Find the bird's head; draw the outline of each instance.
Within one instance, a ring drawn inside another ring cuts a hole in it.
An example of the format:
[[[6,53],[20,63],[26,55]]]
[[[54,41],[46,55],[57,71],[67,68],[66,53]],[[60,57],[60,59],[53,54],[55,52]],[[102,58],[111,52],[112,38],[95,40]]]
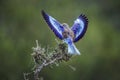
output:
[[[62,23],[62,26],[66,28],[69,28],[69,25],[66,23]]]
[[[73,40],[74,38],[74,34],[72,30],[70,29],[68,24],[67,23],[63,23],[62,25],[64,28],[64,32],[62,34],[64,38],[68,38],[69,35]]]
[[[67,23],[62,23],[61,25],[63,26],[64,30],[64,32],[62,34],[64,38],[67,38],[69,34],[69,27]]]

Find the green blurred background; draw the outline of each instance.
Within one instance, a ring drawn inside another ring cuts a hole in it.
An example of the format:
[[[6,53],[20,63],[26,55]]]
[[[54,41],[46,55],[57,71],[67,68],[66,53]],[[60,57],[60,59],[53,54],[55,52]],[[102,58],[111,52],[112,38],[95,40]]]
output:
[[[65,62],[61,63],[59,67],[55,67],[51,69],[47,67],[43,69],[40,75],[44,77],[44,80],[120,80],[120,8],[120,0],[0,0],[0,80],[24,80],[23,77],[23,73],[25,72],[29,72],[33,66],[32,57],[31,59],[32,47],[36,46],[35,41],[35,40],[39,40],[39,43],[44,47],[48,45],[52,47],[56,46],[55,38],[56,38],[52,31],[49,29],[46,23],[43,19],[40,11],[43,9],[44,10],[52,16],[62,23],[65,22],[72,26],[74,20],[82,13],[86,14],[87,18],[88,16],[89,22],[88,29],[83,39],[76,43],[77,48],[79,49],[82,55],[80,56],[74,56],[69,62]],[[76,71],[71,70],[68,66],[69,64],[75,67]]]

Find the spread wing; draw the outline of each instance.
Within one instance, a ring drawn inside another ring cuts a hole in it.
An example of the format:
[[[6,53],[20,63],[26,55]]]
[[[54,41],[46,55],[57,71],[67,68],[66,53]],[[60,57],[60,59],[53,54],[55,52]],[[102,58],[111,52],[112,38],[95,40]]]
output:
[[[55,19],[51,16],[50,16],[42,10],[41,12],[43,17],[47,23],[48,25],[58,38],[63,39],[62,33],[64,30],[63,26],[61,26],[61,24]]]
[[[74,21],[73,27],[72,25],[71,29],[71,31],[72,29],[75,35],[74,42],[76,42],[83,37],[87,29],[88,24],[88,20],[86,16],[82,14]]]

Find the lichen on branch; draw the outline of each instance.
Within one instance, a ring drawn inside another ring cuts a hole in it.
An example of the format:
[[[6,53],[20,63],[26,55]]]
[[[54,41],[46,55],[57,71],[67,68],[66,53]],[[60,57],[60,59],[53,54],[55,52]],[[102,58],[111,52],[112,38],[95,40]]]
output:
[[[40,72],[44,67],[49,66],[54,64],[58,64],[64,61],[69,61],[69,59],[73,56],[69,54],[68,55],[67,46],[65,43],[61,42],[58,42],[57,40],[57,44],[58,44],[56,48],[55,48],[51,51],[49,51],[49,48],[45,48],[47,49],[41,47],[38,43],[38,40],[36,40],[36,45],[38,46],[31,48],[33,49],[33,53],[31,55],[34,61],[34,67],[32,72],[30,73],[24,73],[24,78],[25,80],[29,80],[31,79],[27,76],[31,76],[29,75],[33,74],[33,79],[36,80],[40,80],[39,75]]]

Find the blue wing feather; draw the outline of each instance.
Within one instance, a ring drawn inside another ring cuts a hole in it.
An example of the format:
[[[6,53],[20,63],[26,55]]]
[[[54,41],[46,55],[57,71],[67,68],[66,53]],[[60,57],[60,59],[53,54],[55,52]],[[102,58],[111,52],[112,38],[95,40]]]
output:
[[[88,24],[88,20],[86,16],[82,14],[74,21],[73,27],[72,25],[71,30],[73,30],[73,31],[75,35],[74,43],[75,42],[76,42],[83,37],[87,29]]]
[[[44,18],[48,25],[55,34],[59,39],[63,39],[62,33],[64,30],[64,29],[59,22],[52,17],[47,14],[43,11],[41,11],[42,13],[43,18]]]

